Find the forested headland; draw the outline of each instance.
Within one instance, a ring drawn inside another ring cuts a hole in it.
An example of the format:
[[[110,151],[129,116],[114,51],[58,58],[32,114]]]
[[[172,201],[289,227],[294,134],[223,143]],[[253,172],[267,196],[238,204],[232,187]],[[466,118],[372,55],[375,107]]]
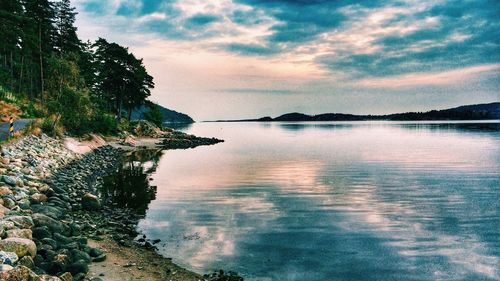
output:
[[[157,106],[147,101],[154,86],[153,78],[147,71],[142,59],[138,58],[125,47],[102,38],[92,42],[84,42],[78,37],[75,22],[76,11],[69,0],[52,1],[44,0],[0,0],[0,103],[18,106],[22,117],[43,118],[42,129],[59,134],[65,132],[78,135],[93,132],[108,134],[116,133],[131,118],[133,110],[148,105],[152,114],[145,114],[161,124]]]

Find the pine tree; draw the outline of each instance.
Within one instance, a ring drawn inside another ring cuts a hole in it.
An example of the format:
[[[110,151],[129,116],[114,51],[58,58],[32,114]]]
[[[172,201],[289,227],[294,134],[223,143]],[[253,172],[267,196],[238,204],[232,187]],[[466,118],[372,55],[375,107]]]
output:
[[[44,84],[44,69],[45,61],[54,48],[53,42],[55,33],[54,23],[55,13],[53,5],[49,0],[25,0],[24,4],[26,11],[26,16],[32,20],[35,26],[37,37],[39,72],[40,92],[40,96],[43,100]]]
[[[16,58],[19,53],[19,48],[21,28],[21,23],[23,15],[23,9],[20,1],[16,0],[0,0],[0,60],[1,58],[0,66],[0,81],[4,81],[13,91],[15,80],[17,63]]]
[[[80,51],[81,42],[78,38],[76,33],[77,29],[74,24],[76,15],[75,8],[70,6],[70,0],[62,0],[56,3],[55,6],[56,18],[55,23],[57,30],[56,37],[55,41],[56,47],[60,54],[65,54],[73,52],[75,53]]]

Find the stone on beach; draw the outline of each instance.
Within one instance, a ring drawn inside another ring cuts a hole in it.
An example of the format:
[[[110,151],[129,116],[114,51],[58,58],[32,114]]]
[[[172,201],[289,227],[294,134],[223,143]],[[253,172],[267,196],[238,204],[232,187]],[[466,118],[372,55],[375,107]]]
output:
[[[97,196],[90,193],[87,193],[83,196],[82,201],[82,206],[84,209],[92,211],[99,210],[101,205],[100,202],[99,198]]]
[[[35,244],[32,240],[24,238],[7,238],[5,239],[0,241],[0,250],[8,252],[14,252],[16,253],[18,257],[23,257],[27,255],[29,255],[33,257],[36,255],[37,248]]]
[[[15,264],[18,260],[19,259],[16,253],[14,252],[12,252],[0,251],[0,263],[11,265]]]
[[[12,176],[4,175],[3,174],[2,178],[4,182],[12,186],[16,186],[17,183],[20,179],[17,178]]]

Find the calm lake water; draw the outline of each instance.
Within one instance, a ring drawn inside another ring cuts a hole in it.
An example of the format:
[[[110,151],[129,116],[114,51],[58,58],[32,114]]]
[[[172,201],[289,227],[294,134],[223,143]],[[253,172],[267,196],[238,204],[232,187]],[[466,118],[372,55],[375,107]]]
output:
[[[137,228],[150,239],[160,239],[159,252],[179,264],[200,273],[222,268],[236,271],[249,280],[500,280],[500,123],[475,124],[471,123],[431,123],[345,122],[341,123],[200,123],[185,129],[188,133],[225,139],[225,143],[188,150],[166,151],[154,164],[148,163],[151,174],[151,185],[157,186],[156,198],[151,201]]]

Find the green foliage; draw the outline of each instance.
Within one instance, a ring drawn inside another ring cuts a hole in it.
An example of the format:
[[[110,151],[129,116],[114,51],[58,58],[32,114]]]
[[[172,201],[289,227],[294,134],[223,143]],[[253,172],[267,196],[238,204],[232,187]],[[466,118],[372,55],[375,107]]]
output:
[[[116,134],[119,130],[119,125],[117,120],[114,115],[105,113],[101,113],[103,114],[97,114],[92,117],[87,125],[89,132],[93,132],[98,133],[105,135],[112,135]]]
[[[90,119],[90,101],[87,92],[68,87],[66,87],[61,91],[61,95],[56,99],[49,101],[47,104],[48,112],[60,118],[55,122],[61,122],[68,132],[75,134],[81,134],[87,132],[86,125],[86,120]]]
[[[44,133],[51,136],[58,137],[62,136],[64,133],[64,129],[60,123],[58,122],[58,118],[55,116],[51,116],[44,118],[40,126],[40,127]]]
[[[159,106],[157,104],[151,103],[149,106],[149,111],[145,112],[143,115],[144,119],[151,122],[160,128],[163,126],[164,117],[161,111]]]
[[[55,4],[55,23],[57,30],[55,37],[55,45],[60,54],[74,53],[78,53],[80,49],[81,43],[77,36],[76,32],[77,28],[74,26],[76,13],[74,8],[70,6],[70,0],[62,0]]]
[[[76,13],[69,0],[0,0],[0,99],[8,99],[9,103],[15,104],[22,112],[21,118],[33,118],[47,116],[42,127],[47,131],[56,135],[61,134],[64,130],[71,134],[79,135],[91,132],[100,132],[106,134],[113,134],[119,131],[119,122],[123,111],[127,110],[129,119],[133,109],[144,104],[154,86],[153,79],[147,72],[142,60],[137,58],[125,47],[100,39],[93,43],[82,43],[76,33],[75,19]]]
[[[46,115],[44,113],[40,108],[38,108],[34,105],[36,104],[30,103],[24,103],[18,107],[21,109],[21,115],[18,117],[28,119],[41,118]]]
[[[123,106],[128,110],[128,119],[130,120],[132,110],[142,105],[150,94],[150,89],[154,88],[153,78],[147,72],[141,59],[137,59],[133,54],[129,53],[128,49],[115,43],[110,43],[100,37],[93,46],[96,48],[95,54],[96,68],[98,74],[96,78],[97,82],[96,87],[97,89],[96,94],[107,101],[118,117],[121,118]]]
[[[14,105],[21,110],[21,114],[17,117],[26,118],[40,118],[46,115],[40,107],[33,103],[29,101],[29,100],[25,95],[17,94],[16,95],[11,92],[0,86],[0,99]]]

